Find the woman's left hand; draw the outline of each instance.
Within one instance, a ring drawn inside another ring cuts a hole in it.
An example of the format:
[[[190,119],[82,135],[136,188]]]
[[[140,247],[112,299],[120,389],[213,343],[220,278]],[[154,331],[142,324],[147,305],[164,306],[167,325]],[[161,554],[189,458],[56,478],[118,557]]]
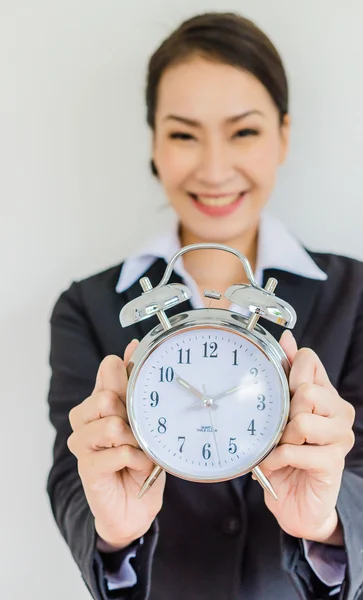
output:
[[[288,424],[281,439],[280,443],[260,465],[261,469],[269,479],[278,497],[277,502],[265,491],[265,503],[277,520],[281,528],[290,535],[300,538],[337,545],[343,545],[343,535],[336,509],[336,505],[346,456],[354,444],[354,435],[352,429],[355,413],[354,408],[340,396],[331,383],[324,367],[314,351],[307,348],[298,349],[294,338],[289,331],[281,337],[280,342],[292,366],[289,377],[291,404]]]

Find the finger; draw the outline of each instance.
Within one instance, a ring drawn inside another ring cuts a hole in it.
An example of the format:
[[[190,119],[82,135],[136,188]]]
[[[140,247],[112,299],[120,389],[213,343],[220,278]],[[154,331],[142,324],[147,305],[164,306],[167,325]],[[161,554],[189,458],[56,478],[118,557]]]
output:
[[[305,445],[282,444],[276,447],[264,461],[259,465],[267,477],[273,472],[286,467],[291,467],[302,470],[305,470],[316,475],[339,474],[343,471],[345,455],[340,445],[321,446]]]
[[[331,419],[310,413],[299,413],[289,422],[281,439],[280,444],[291,444],[295,445],[314,444],[322,446],[334,444],[340,444],[347,449],[347,453],[351,449],[354,443],[354,436],[352,431],[348,426],[344,427],[340,419]]]
[[[114,415],[120,417],[126,421],[128,421],[126,409],[119,397],[114,391],[106,390],[107,391],[96,392],[87,398],[80,404],[72,409],[69,414],[69,420],[73,431],[76,431],[81,428],[86,424],[99,419]]]
[[[310,413],[319,415],[325,417],[330,417],[339,416],[343,412],[344,402],[335,390],[327,389],[312,383],[302,383],[297,388],[291,400],[290,407],[289,420],[292,420],[298,413]]]
[[[79,461],[79,469],[81,478],[84,483],[91,481],[102,475],[114,473],[127,467],[140,472],[145,475],[145,477],[149,475],[154,465],[142,450],[134,448],[132,445],[122,445],[122,446],[111,448],[85,455]]]
[[[137,346],[138,346],[139,342],[137,339],[133,339],[128,345],[125,350],[124,357],[124,363],[126,367],[127,367],[130,361],[130,359],[133,353]]]
[[[75,432],[68,438],[68,446],[72,453],[78,457],[85,453],[89,452],[98,451],[107,448],[120,446],[126,444],[138,447],[138,443],[134,437],[129,425],[122,419],[116,416],[111,416],[93,421]]]
[[[291,365],[293,361],[298,350],[298,347],[295,338],[290,330],[285,330],[280,338],[279,342],[287,357]]]
[[[106,390],[110,390],[117,393],[122,401],[125,401],[125,397],[128,379],[124,361],[118,355],[108,355],[101,362],[98,370],[94,392],[98,392]]]
[[[324,366],[315,352],[309,348],[301,348],[296,354],[293,361],[289,377],[289,384],[291,393],[294,394],[298,386],[304,383],[308,383],[315,384],[330,389],[334,389],[330,381]]]

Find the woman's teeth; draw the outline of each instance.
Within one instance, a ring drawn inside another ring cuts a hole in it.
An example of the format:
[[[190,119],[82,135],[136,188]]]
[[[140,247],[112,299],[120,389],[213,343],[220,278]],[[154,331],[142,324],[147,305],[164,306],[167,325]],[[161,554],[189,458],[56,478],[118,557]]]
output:
[[[206,206],[211,206],[222,207],[231,204],[239,199],[242,193],[235,195],[225,196],[217,198],[206,197],[199,195],[193,195],[194,198],[202,204]]]

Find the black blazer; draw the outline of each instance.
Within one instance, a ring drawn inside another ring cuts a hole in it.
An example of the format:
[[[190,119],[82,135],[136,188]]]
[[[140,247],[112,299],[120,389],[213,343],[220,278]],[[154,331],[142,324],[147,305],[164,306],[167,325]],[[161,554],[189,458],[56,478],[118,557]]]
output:
[[[73,284],[58,299],[51,315],[51,344],[50,361],[52,372],[49,394],[50,418],[56,430],[53,465],[48,478],[48,491],[54,516],[93,597],[98,599],[113,598],[139,600],[267,600],[315,599],[327,597],[327,590],[321,586],[304,558],[300,541],[282,532],[273,516],[265,506],[261,487],[247,475],[228,482],[209,484],[192,483],[168,475],[162,510],[145,536],[145,543],[139,547],[135,563],[139,583],[130,590],[106,592],[102,557],[95,547],[94,520],[86,500],[77,469],[77,463],[66,444],[71,431],[68,419],[69,411],[92,392],[99,364],[106,355],[116,354],[122,357],[127,344],[135,337],[139,339],[157,323],[155,317],[123,330],[119,323],[119,312],[124,304],[141,293],[138,282],[121,294],[114,291],[122,265],[118,265]],[[351,600],[363,600],[363,265],[360,261],[332,254],[309,252],[312,258],[328,275],[326,282],[310,279],[272,268],[264,272],[264,284],[271,275],[279,280],[276,294],[293,305],[299,317],[294,332],[299,347],[310,347],[319,355],[340,395],[354,405],[356,410],[356,443],[347,458],[337,508],[344,530],[348,567],[340,598]],[[154,285],[160,282],[166,263],[160,258],[146,273]],[[283,329],[264,320],[260,323],[278,339]],[[169,311],[169,315],[191,309],[189,302]],[[182,281],[175,273],[171,281]]]

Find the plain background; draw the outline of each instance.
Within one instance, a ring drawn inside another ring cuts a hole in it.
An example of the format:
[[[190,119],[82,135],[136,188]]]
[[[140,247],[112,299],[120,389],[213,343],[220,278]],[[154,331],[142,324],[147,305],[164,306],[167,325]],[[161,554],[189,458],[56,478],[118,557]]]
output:
[[[49,315],[58,295],[76,280],[120,262],[150,231],[161,224],[167,212],[158,210],[166,201],[148,171],[150,136],[145,124],[144,79],[147,58],[156,46],[182,19],[207,10],[236,10],[251,18],[269,34],[284,58],[290,81],[293,133],[290,157],[281,172],[270,210],[282,218],[311,249],[327,250],[363,259],[362,217],[363,77],[363,4],[361,0],[242,0],[231,1],[176,0],[64,0],[0,1],[0,204],[0,274],[1,278],[0,317],[1,410],[0,428],[1,474],[0,514],[1,524],[0,597],[5,599],[42,598],[77,600],[90,598],[77,568],[54,523],[45,490],[54,433],[47,420],[46,398],[49,380]]]

